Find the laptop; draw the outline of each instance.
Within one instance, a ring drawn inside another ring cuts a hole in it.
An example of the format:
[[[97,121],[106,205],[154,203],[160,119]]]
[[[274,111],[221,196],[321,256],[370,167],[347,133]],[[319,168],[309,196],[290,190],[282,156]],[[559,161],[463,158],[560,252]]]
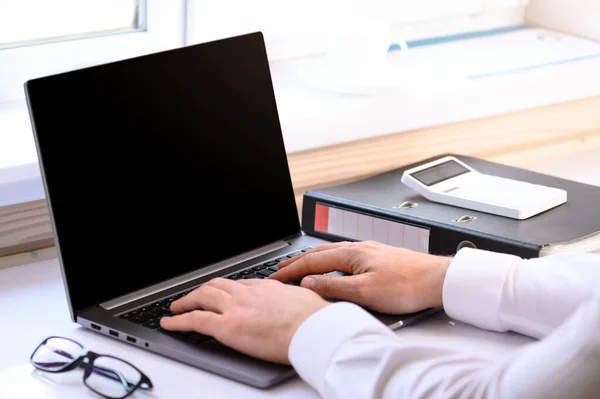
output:
[[[73,321],[97,333],[257,388],[269,388],[297,375],[291,367],[254,359],[222,345],[212,338],[193,333],[170,333],[159,328],[159,318],[170,313],[169,304],[212,278],[265,278],[275,270],[279,261],[327,242],[304,234],[300,226],[263,36],[257,32],[28,80],[24,85],[70,313]],[[373,314],[394,329],[426,317],[437,309],[430,309],[415,314],[396,316]]]

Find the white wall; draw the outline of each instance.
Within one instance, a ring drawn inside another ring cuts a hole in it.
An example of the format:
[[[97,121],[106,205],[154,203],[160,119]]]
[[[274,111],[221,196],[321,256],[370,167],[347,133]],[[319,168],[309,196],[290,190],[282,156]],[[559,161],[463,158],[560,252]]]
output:
[[[600,1],[596,0],[531,0],[526,13],[526,19],[528,23],[564,32],[570,34],[594,40],[600,41]]]

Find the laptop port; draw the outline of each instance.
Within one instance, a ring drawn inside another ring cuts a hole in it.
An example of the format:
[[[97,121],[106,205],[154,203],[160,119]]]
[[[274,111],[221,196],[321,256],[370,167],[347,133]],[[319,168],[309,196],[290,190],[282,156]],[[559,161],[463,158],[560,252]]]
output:
[[[101,331],[101,326],[97,325],[93,323],[91,323],[91,327],[96,330]]]
[[[119,337],[119,333],[113,330],[109,330],[109,334],[112,336],[117,337]]]
[[[127,336],[127,341],[134,343],[136,343],[136,338],[129,336]]]

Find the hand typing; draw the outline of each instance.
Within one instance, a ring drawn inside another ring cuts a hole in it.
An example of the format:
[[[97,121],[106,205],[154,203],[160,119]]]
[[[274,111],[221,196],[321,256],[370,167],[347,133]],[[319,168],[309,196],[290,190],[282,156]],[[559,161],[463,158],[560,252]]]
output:
[[[266,360],[285,364],[289,364],[288,349],[292,338],[298,328],[309,316],[330,303],[309,290],[295,286],[285,285],[277,281],[252,279],[236,281],[220,278],[208,282],[172,304],[171,309],[175,316],[161,318],[161,328],[174,331],[192,331],[212,336],[223,344],[246,354]]]
[[[326,298],[344,300],[356,303],[382,313],[397,314],[409,313],[431,307],[441,307],[443,283],[451,258],[431,255],[394,247],[371,241],[349,243],[347,242],[325,244],[289,260],[279,263],[280,270],[269,277],[283,282],[289,282],[302,278],[301,286],[309,289]],[[338,270],[350,276],[330,276],[322,274]]]

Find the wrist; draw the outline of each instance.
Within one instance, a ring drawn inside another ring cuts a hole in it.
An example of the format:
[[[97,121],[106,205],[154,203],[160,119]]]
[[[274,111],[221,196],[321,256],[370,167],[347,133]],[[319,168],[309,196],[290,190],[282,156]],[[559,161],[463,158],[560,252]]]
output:
[[[433,280],[432,295],[432,303],[430,307],[443,307],[443,291],[444,283],[448,270],[453,259],[453,257],[447,256],[435,256],[433,268],[434,272]]]
[[[302,308],[302,311],[297,314],[293,317],[293,321],[289,323],[289,328],[286,335],[287,335],[286,358],[289,353],[289,349],[294,337],[297,333],[301,326],[306,323],[306,321],[321,311],[325,308],[333,304],[333,303],[320,298],[319,300],[307,305],[306,307]],[[288,358],[286,363],[290,363]]]

